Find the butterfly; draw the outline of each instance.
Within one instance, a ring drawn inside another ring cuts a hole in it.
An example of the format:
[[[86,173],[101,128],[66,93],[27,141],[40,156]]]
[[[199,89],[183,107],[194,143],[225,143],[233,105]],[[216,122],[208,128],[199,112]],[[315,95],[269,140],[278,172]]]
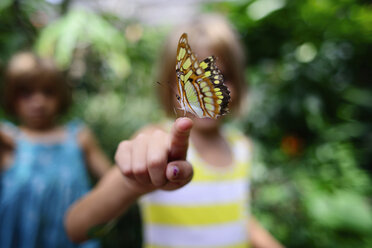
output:
[[[228,112],[228,104],[230,100],[230,93],[224,82],[221,72],[217,67],[215,63],[216,59],[214,56],[210,56],[199,63],[195,55],[192,51],[188,43],[187,33],[183,33],[179,40],[177,51],[176,74],[178,78],[178,92],[177,99],[180,104],[182,110],[189,112],[200,118],[210,118],[215,119],[219,116],[223,115]]]

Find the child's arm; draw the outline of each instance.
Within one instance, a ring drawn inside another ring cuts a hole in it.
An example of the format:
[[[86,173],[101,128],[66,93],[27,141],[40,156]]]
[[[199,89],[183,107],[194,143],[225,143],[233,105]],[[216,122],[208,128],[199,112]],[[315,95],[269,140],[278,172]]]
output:
[[[89,230],[101,224],[104,224],[118,216],[126,210],[141,194],[133,189],[127,184],[118,168],[114,167],[101,179],[94,189],[72,206],[67,212],[65,222],[65,227],[68,235],[73,242],[82,242],[89,238]]]
[[[94,189],[70,208],[66,216],[65,224],[69,237],[76,242],[82,242],[88,238],[87,234],[90,229],[98,225],[106,223],[126,211],[131,204],[140,196],[144,194],[159,188],[169,190],[176,189],[185,185],[191,180],[193,172],[190,164],[185,160],[188,147],[188,143],[189,133],[192,126],[192,121],[187,118],[180,118],[174,123],[172,131],[170,134],[158,129],[147,130],[139,133],[135,138],[129,141],[123,141],[119,146],[116,153],[116,162],[119,167],[113,168],[105,175]]]
[[[101,178],[110,168],[111,163],[101,149],[92,132],[87,128],[85,128],[79,133],[78,138],[79,142],[84,152],[85,158],[88,168],[96,178]]]
[[[283,247],[268,231],[263,228],[253,216],[252,215],[249,221],[249,233],[251,240],[252,247],[257,248],[283,248]]]

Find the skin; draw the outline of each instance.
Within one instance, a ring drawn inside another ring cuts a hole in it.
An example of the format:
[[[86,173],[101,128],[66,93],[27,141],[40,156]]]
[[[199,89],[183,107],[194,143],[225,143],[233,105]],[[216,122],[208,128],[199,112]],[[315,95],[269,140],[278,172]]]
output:
[[[14,145],[11,139],[10,139],[5,135],[1,133],[0,134],[0,173],[2,170],[6,170],[10,165],[12,161],[12,155],[14,147]]]
[[[194,126],[190,135],[191,140],[200,157],[209,164],[217,168],[225,168],[232,165],[233,157],[232,152],[227,142],[220,132],[221,119],[214,120],[210,119],[201,119],[192,117],[194,122]],[[282,248],[283,246],[268,232],[261,226],[254,216],[250,216],[248,222],[247,231],[253,248]],[[235,90],[232,86],[232,84],[227,83],[232,97],[233,99]]]
[[[57,117],[56,113],[58,112],[59,106],[59,102],[53,91],[49,89],[39,87],[41,88],[29,89],[25,89],[20,92],[16,100],[15,105],[15,109],[17,116],[22,124],[21,126],[27,131],[31,132],[40,133],[44,131],[49,131],[55,128],[55,118]]]
[[[164,132],[161,127],[151,126],[139,131],[131,140],[121,142],[117,149],[115,159],[118,166],[110,171],[91,192],[72,206],[66,216],[65,226],[69,237],[75,242],[81,242],[86,240],[89,229],[98,225],[106,223],[122,214],[141,196],[156,189],[175,190],[187,184],[192,179],[192,167],[186,160],[188,145],[190,138],[200,157],[211,165],[220,168],[232,166],[233,157],[232,152],[227,142],[221,134],[220,130],[221,124],[221,119],[216,120],[195,118],[192,114],[186,113],[187,118],[179,118],[174,122],[171,133]],[[253,247],[260,248],[283,248],[252,216],[248,221],[247,231]],[[235,96],[235,89],[229,81],[225,82],[229,88],[232,101],[236,101]],[[184,116],[183,112],[176,107],[178,116]],[[223,72],[224,66],[218,64],[219,69]],[[177,100],[174,96],[173,102],[177,107]]]
[[[118,166],[112,169],[106,174],[92,191],[73,205],[66,214],[65,225],[68,234],[71,240],[75,242],[82,242],[88,239],[87,233],[91,228],[108,222],[124,213],[139,197],[156,189],[175,190],[187,184],[191,180],[193,173],[192,166],[185,160],[187,152],[190,134],[197,135],[195,127],[191,130],[193,122],[190,118],[179,118],[174,123],[170,135],[159,128],[154,126],[149,127],[141,131],[132,140],[120,142],[116,154],[116,162]],[[248,221],[248,226],[253,247],[262,248],[278,248],[282,247],[253,217]],[[212,164],[218,164],[215,159]]]
[[[115,158],[118,166],[110,170],[92,191],[72,206],[66,215],[65,226],[70,239],[75,242],[81,242],[86,240],[89,229],[100,224],[106,223],[125,212],[133,202],[134,202],[142,195],[157,189],[174,190],[183,186],[191,180],[193,173],[191,164],[185,161],[188,147],[188,141],[191,128],[193,124],[191,120],[187,118],[181,118],[175,121],[171,133],[167,133],[160,129],[154,127],[150,127],[143,130],[131,140],[121,142],[117,150]]]
[[[268,232],[262,227],[256,219],[252,216],[249,220],[248,225],[249,232],[251,239],[251,243],[253,247],[258,248],[283,248],[283,246]]]
[[[15,112],[21,123],[20,128],[26,136],[27,138],[47,143],[57,142],[64,139],[67,131],[62,127],[57,125],[56,121],[57,119],[59,108],[59,100],[53,90],[46,87],[36,87],[31,89],[21,91],[14,103]],[[111,164],[100,148],[93,134],[87,127],[78,133],[78,142],[83,151],[84,157],[89,170],[92,174],[98,178],[102,177],[109,169]],[[7,137],[8,140],[13,140],[13,137]]]

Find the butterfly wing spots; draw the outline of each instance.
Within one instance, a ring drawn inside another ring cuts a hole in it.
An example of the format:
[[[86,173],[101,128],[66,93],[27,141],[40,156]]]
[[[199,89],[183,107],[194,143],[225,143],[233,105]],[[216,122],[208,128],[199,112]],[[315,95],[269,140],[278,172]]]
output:
[[[203,109],[199,103],[190,103],[190,105],[189,106],[191,111],[187,111],[193,113],[195,115],[199,118],[202,118],[209,117],[206,113],[204,109]]]
[[[208,75],[207,73],[207,76],[210,76],[210,75],[220,73],[220,72],[215,63],[216,60],[214,56],[210,56],[200,62],[199,66],[206,72],[210,72],[210,74]]]
[[[179,53],[180,49],[180,48],[184,48],[188,47],[188,38],[186,33],[183,33],[180,38],[179,40],[177,53]]]
[[[217,98],[217,102],[220,106],[220,115],[226,114],[228,111],[228,105],[230,101],[231,97],[230,96],[230,92],[227,87],[223,84],[217,84],[219,85],[215,85],[214,92],[215,90],[215,95]]]
[[[180,38],[177,50],[177,54],[176,73],[180,83],[178,85],[181,98],[180,102],[181,108],[196,115],[201,118],[207,117],[211,118],[215,118],[227,112],[227,106],[230,99],[229,91],[223,83],[224,82],[222,74],[215,64],[215,56],[210,56],[199,63],[188,44],[187,36],[184,32]]]
[[[200,102],[198,100],[198,93],[193,84],[189,81],[188,80],[185,84],[185,89],[186,95],[188,102],[192,102],[192,103],[196,102]]]
[[[199,93],[198,90],[193,83],[190,80],[185,83],[184,88],[185,92],[185,96],[183,100],[184,102],[183,107],[184,105],[185,110],[199,117],[203,117],[203,113],[204,111],[202,107],[201,101],[199,97]]]
[[[189,57],[188,56],[182,65],[182,68],[185,70],[189,69],[191,65],[191,58]]]
[[[215,59],[215,57],[214,56],[211,56],[207,57],[207,58],[200,62],[199,66],[204,70],[206,70],[209,66],[210,68],[211,63],[216,60]]]
[[[230,101],[230,92],[224,83],[224,79],[221,72],[217,67],[215,63],[216,60],[214,56],[210,56],[205,59],[200,63],[200,67],[204,69],[204,75],[202,76],[206,82],[209,79],[213,86],[213,90],[212,94],[215,101],[215,107],[212,111],[218,111],[217,116],[222,115],[228,112],[228,104]],[[209,92],[207,96],[212,95]]]
[[[182,70],[183,69],[181,65],[185,65],[184,64],[188,57],[191,52],[191,50],[188,44],[187,38],[187,34],[185,33],[184,32],[180,38],[177,50],[177,55],[176,60],[177,58],[176,70]]]
[[[184,57],[186,53],[186,49],[182,47],[179,49],[179,51],[177,56],[177,60],[182,60]]]
[[[210,74],[207,74],[208,77],[212,75],[218,75],[222,76],[221,72],[220,71],[216,65],[216,58],[214,56],[210,56],[208,57],[199,63],[200,67],[206,72],[210,72]]]
[[[207,78],[206,78],[199,80],[200,78],[198,80],[199,83],[195,83],[198,87],[200,94],[201,102],[201,106],[205,113],[204,112],[204,117],[215,118],[217,117],[219,113],[218,110],[220,109],[218,105],[217,100],[219,100],[214,91],[214,87],[212,82]],[[212,107],[208,105],[212,105],[214,107]]]
[[[191,71],[190,69],[185,75],[183,79],[181,79],[185,82],[187,82],[190,77],[193,73],[192,69]]]
[[[181,38],[179,42],[179,44],[177,50],[177,54],[176,61],[177,59],[176,69],[180,70],[181,69],[181,65],[187,57],[187,43],[181,43]]]

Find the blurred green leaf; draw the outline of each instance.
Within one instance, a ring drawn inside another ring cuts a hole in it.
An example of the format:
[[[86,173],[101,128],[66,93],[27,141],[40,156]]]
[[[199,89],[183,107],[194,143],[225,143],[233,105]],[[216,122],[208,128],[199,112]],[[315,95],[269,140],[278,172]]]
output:
[[[326,228],[339,229],[348,229],[368,233],[372,228],[372,212],[371,212],[367,202],[364,198],[352,192],[342,191],[338,191],[331,194],[326,194],[323,192],[315,192],[307,196],[307,207],[310,215],[317,223],[326,227]]]
[[[246,114],[236,121],[255,142],[255,160],[252,166],[252,212],[267,229],[287,247],[316,248],[342,248],[359,247],[366,248],[372,246],[371,207],[372,186],[371,182],[372,146],[372,76],[371,71],[372,43],[372,7],[368,1],[345,0],[307,0],[303,1],[252,0],[242,1],[210,2],[203,9],[223,13],[231,20],[238,31],[246,50],[249,64],[245,72],[249,83],[249,95],[242,112]],[[112,158],[118,143],[146,124],[163,119],[164,114],[157,102],[156,65],[168,27],[147,27],[133,20],[124,20],[113,14],[65,8],[67,12],[59,16],[61,6],[43,1],[20,1],[19,11],[15,12],[9,8],[11,1],[5,0],[0,3],[2,7],[0,34],[0,66],[4,66],[7,59],[17,50],[33,47],[42,55],[54,57],[67,72],[74,91],[74,104],[68,118],[81,117],[94,131],[106,153]],[[140,226],[137,209],[125,217],[104,241],[104,247],[139,247],[141,243]],[[40,13],[56,21],[41,28],[32,19]],[[127,35],[129,30],[136,31],[134,38]]]
[[[7,8],[8,7],[12,4],[12,0],[2,0],[0,3],[0,12]]]
[[[126,41],[122,33],[114,27],[103,18],[93,13],[81,10],[72,10],[65,16],[51,24],[42,31],[38,40],[35,46],[38,53],[44,56],[54,57],[59,65],[66,70],[73,62],[77,54],[87,53],[79,50],[86,50],[90,49],[98,54],[103,63],[107,63],[107,66],[115,73],[116,77],[121,78],[127,77],[130,71],[130,63],[127,56],[126,47]]]

